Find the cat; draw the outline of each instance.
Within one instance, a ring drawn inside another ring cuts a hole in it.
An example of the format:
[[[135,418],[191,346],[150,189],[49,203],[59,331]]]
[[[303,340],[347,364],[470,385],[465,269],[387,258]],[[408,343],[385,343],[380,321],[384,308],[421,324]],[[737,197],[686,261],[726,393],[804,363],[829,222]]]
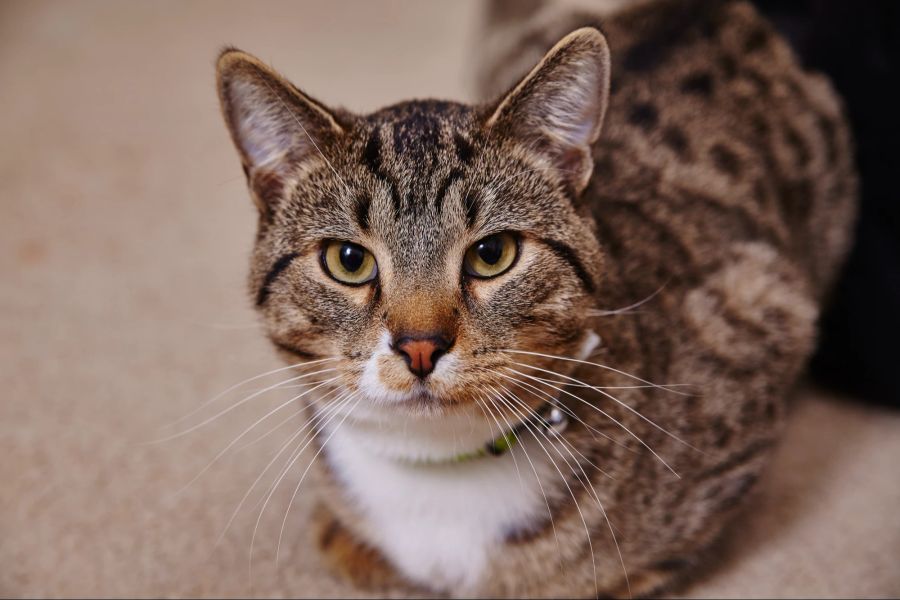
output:
[[[857,195],[850,140],[839,100],[824,77],[803,71],[776,32],[745,3],[660,1],[627,7],[604,17],[578,12],[492,24],[506,36],[482,67],[484,89],[498,94],[483,105],[431,100],[406,101],[364,116],[325,106],[250,54],[229,47],[218,57],[217,82],[222,110],[260,216],[249,281],[267,336],[300,374],[319,373],[322,391],[307,401],[316,432],[319,504],[313,517],[316,542],[328,564],[360,586],[386,592],[499,597],[643,596],[662,592],[701,571],[705,558],[749,497],[778,437],[789,393],[813,348],[817,316],[848,246]]]

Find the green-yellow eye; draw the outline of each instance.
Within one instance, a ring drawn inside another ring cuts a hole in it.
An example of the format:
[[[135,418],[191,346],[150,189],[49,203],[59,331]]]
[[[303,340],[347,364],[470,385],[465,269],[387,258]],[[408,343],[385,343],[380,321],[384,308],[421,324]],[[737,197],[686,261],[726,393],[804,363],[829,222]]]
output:
[[[500,233],[486,237],[472,245],[466,252],[464,260],[464,268],[467,274],[480,278],[490,278],[498,276],[508,270],[514,262],[518,253],[518,244],[516,238],[511,233]]]
[[[339,282],[349,285],[361,285],[374,279],[377,274],[377,264],[373,255],[360,245],[344,241],[328,241],[322,253],[322,260],[323,266],[327,273]]]

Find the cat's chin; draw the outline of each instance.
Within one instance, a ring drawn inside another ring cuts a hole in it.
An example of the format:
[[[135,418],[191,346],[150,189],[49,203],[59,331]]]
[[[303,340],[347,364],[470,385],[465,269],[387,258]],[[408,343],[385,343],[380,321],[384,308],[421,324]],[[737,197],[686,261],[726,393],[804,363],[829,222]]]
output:
[[[440,394],[422,384],[417,383],[411,390],[403,392],[394,392],[387,398],[381,397],[374,400],[364,412],[371,414],[377,412],[381,420],[391,420],[400,417],[407,419],[411,418],[415,419],[436,420],[463,412],[468,412],[468,408],[475,403],[463,395],[445,394]]]

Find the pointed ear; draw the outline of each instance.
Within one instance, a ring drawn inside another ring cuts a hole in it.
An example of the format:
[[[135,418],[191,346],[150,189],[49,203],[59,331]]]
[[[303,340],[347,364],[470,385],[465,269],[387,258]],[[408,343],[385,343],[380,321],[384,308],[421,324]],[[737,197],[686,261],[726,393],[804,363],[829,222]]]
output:
[[[488,128],[516,138],[548,155],[563,180],[579,194],[589,181],[593,166],[591,146],[598,138],[609,98],[610,56],[605,37],[596,29],[588,27],[573,31],[554,46],[531,72],[500,100],[486,124]]]
[[[287,178],[303,161],[320,155],[320,150],[343,131],[331,111],[303,93],[272,69],[251,55],[235,49],[227,49],[221,53],[217,62],[217,85],[222,111],[233,141],[238,151],[256,202],[262,211],[272,194],[280,193]]]

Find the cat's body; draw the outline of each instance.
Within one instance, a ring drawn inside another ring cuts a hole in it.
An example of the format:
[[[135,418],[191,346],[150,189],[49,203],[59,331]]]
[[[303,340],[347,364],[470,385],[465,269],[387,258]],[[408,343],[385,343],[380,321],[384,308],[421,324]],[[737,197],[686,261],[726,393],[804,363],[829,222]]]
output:
[[[574,596],[648,594],[695,566],[752,488],[781,427],[786,397],[812,349],[817,310],[846,249],[856,195],[849,140],[839,105],[825,80],[800,70],[784,43],[744,4],[649,3],[602,20],[612,55],[612,90],[607,104],[604,86],[610,70],[603,36],[583,29],[562,41],[534,71],[499,102],[472,108],[451,103],[407,102],[363,118],[323,109],[242,53],[223,54],[219,90],[262,217],[251,282],[274,342],[285,351],[308,358],[342,356],[342,384],[356,404],[320,421],[323,475],[318,542],[334,565],[359,582],[386,588],[407,585],[453,595]],[[535,63],[557,38],[581,26],[601,26],[593,16],[569,15],[530,31],[527,25],[484,78],[495,86],[513,85],[525,62]],[[320,239],[353,239],[379,260],[375,285],[345,289],[316,275]],[[517,260],[495,279],[467,279],[454,261],[473,240],[498,230],[521,231]],[[556,397],[570,418],[560,437],[533,422],[505,454],[461,458],[546,406]],[[419,388],[393,354],[410,330],[448,339]],[[272,115],[288,105],[303,134]],[[584,109],[584,123],[560,122]],[[598,91],[579,96],[565,95],[578,86]],[[661,389],[647,383],[693,385]]]

